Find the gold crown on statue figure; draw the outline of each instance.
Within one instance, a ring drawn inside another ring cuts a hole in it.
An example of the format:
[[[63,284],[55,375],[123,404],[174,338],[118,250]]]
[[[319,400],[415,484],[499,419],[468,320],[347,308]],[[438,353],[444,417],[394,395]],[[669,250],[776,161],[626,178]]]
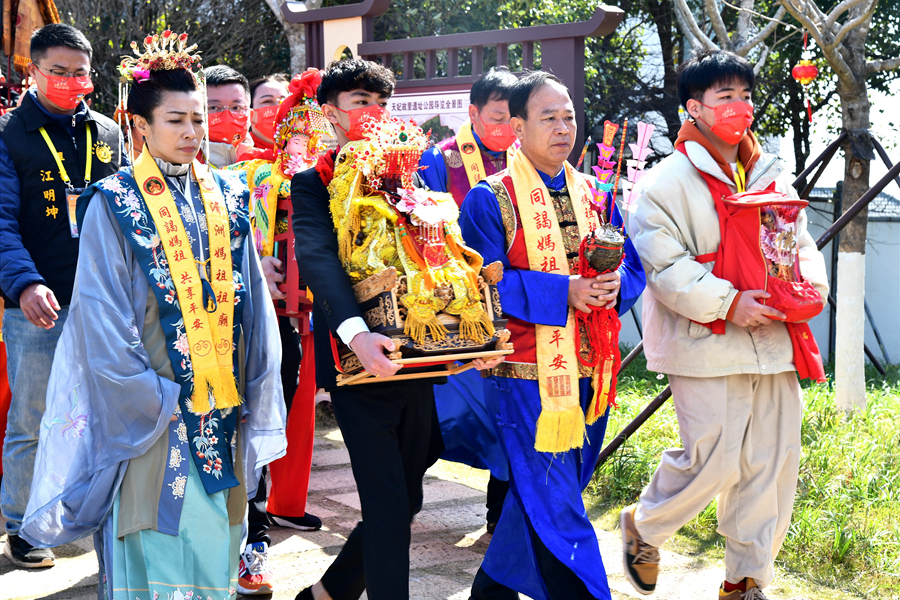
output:
[[[313,67],[293,77],[289,85],[289,95],[281,104],[276,116],[277,127],[274,142],[277,155],[285,153],[285,147],[290,138],[296,135],[305,135],[310,138],[308,146],[311,151],[318,152],[324,150],[326,145],[321,138],[333,135],[332,127],[324,115],[316,99],[317,91],[321,81],[321,72]]]
[[[159,34],[149,35],[143,40],[144,52],[139,51],[137,42],[132,41],[130,45],[136,57],[125,56],[118,67],[122,79],[128,83],[138,83],[148,78],[150,71],[163,70],[186,69],[191,70],[196,64],[199,68],[201,58],[199,54],[194,52],[197,48],[197,44],[187,46],[187,33],[177,34],[168,29]]]
[[[398,118],[384,116],[380,119],[370,119],[364,122],[361,127],[366,140],[356,148],[357,143],[349,144],[349,152],[356,154],[362,169],[369,179],[369,185],[376,189],[382,187],[413,190],[413,175],[419,168],[419,160],[427,145],[428,135],[412,120],[406,122]]]

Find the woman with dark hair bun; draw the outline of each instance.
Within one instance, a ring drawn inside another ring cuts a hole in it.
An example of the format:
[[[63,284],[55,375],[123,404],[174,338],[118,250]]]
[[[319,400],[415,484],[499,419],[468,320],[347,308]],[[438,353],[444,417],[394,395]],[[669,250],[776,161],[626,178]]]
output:
[[[40,545],[56,546],[93,533],[101,570],[100,599],[143,600],[199,598],[225,600],[235,597],[241,526],[249,497],[254,497],[263,466],[285,454],[285,412],[280,375],[281,353],[274,310],[251,238],[248,211],[249,191],[241,174],[216,172],[195,160],[207,131],[203,85],[192,68],[200,62],[182,36],[167,31],[144,39],[145,52],[124,60],[119,68],[128,89],[126,107],[145,144],[134,165],[92,185],[85,193],[92,196],[85,214],[75,290],[48,387],[47,410],[39,445],[34,487],[22,531]]]

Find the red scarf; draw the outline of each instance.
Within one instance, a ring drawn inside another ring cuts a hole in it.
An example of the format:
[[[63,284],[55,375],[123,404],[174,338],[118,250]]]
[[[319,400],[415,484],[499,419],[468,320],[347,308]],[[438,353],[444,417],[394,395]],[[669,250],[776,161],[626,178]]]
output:
[[[711,142],[700,130],[693,121],[687,120],[682,125],[675,143],[676,148],[687,141],[693,141],[704,147],[719,166],[728,179],[732,181],[736,178],[729,164]],[[753,133],[748,131],[739,143],[738,148],[738,156],[744,168],[746,173],[750,173],[753,167],[762,154],[762,149]]]
[[[733,194],[725,182],[697,169],[708,185],[718,216],[722,239],[715,253],[694,257],[699,263],[714,261],[712,274],[716,277],[730,281],[738,281],[739,277],[735,270],[741,268],[738,260],[725,260],[725,240],[726,222],[729,216],[729,212],[722,199]],[[795,366],[800,379],[811,379],[820,383],[826,381],[821,355],[808,323],[784,323],[791,338]],[[725,320],[717,320],[711,323],[700,323],[711,329],[714,334],[725,334]],[[675,148],[687,156],[684,143],[680,142]],[[733,309],[739,299],[740,291],[729,311],[729,318],[733,313]],[[758,147],[755,137],[752,142]]]

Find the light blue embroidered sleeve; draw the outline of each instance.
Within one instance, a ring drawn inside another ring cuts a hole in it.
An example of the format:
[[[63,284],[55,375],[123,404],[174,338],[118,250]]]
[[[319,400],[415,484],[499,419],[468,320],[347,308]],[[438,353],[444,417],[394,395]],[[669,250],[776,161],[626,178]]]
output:
[[[68,318],[58,345],[48,386],[47,405],[42,424],[31,495],[21,532],[24,538],[39,546],[54,546],[81,538],[99,528],[110,513],[117,489],[129,460],[145,453],[166,430],[178,400],[179,385],[155,372],[143,340],[149,285],[103,196],[96,193],[86,211],[74,291]]]

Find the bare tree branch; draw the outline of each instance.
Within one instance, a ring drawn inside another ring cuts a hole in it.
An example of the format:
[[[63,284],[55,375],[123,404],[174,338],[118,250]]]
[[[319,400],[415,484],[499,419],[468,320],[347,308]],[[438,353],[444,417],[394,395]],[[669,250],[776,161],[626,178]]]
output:
[[[826,41],[822,26],[825,21],[818,19],[818,15],[813,16],[809,14],[810,3],[802,0],[779,0],[781,5],[809,32],[820,47],[824,49],[830,47],[830,34],[828,34],[828,41]]]
[[[689,8],[685,0],[675,0],[676,14],[685,34],[689,34],[693,36],[698,44],[707,48],[718,49],[719,47],[701,30]]]
[[[818,7],[814,0],[781,0],[782,5],[788,8],[785,2],[788,2],[795,7],[797,12],[804,14],[812,24],[811,27],[815,29],[821,29],[820,25],[824,24],[826,16]]]
[[[868,23],[877,6],[877,0],[870,0],[869,7],[857,17],[845,22],[834,36],[833,44],[837,46],[848,33],[857,27],[864,23]]]
[[[736,7],[723,0],[724,4],[733,8],[739,11],[736,27],[737,39],[738,44],[743,45],[749,37],[750,18],[751,18],[754,0],[741,0],[741,7]]]
[[[758,76],[768,57],[770,50],[769,46],[763,43],[761,53],[759,58],[754,66],[754,75]]]
[[[769,20],[768,24],[760,30],[758,34],[744,44],[736,53],[744,56],[756,46],[760,44],[772,34],[781,22],[780,20],[786,12],[785,7],[780,5],[773,17],[763,17]]]
[[[888,60],[874,60],[868,61],[866,65],[868,74],[870,74],[881,71],[888,71],[900,68],[900,57],[896,57]]]
[[[785,13],[784,8],[780,6],[776,11],[775,15],[771,17],[758,12],[751,9],[747,9],[742,6],[738,6],[731,4],[724,0],[722,0],[724,4],[744,14],[745,12],[748,19],[752,16],[756,16],[762,19],[773,22],[786,28],[798,32],[802,32],[801,29],[780,19]]]
[[[285,21],[284,16],[280,8],[281,3],[277,0],[265,0],[266,3],[272,11],[280,24],[284,27]]]
[[[284,30],[290,48],[291,60],[291,72],[294,74],[302,72],[306,68],[307,62],[306,58],[305,35],[305,25],[287,22],[281,10],[281,6],[285,3],[286,0],[264,0],[275,15],[279,23]],[[321,4],[321,1],[307,0],[305,4],[307,8],[316,8],[319,6],[309,6],[312,4]]]
[[[705,0],[706,13],[710,20],[711,25],[716,35],[719,47],[729,50],[734,50],[733,45],[728,35],[727,28],[719,11],[715,0]]]
[[[834,29],[840,15],[857,5],[866,0],[843,0],[829,13],[824,24],[824,31],[831,33]]]
[[[826,41],[821,26],[823,22],[816,23],[808,13],[810,3],[797,0],[779,0],[783,7],[808,30],[822,50],[829,64],[834,70],[840,81],[849,88],[855,82],[855,78],[849,66],[841,55],[835,44]],[[828,38],[832,38],[829,33]]]
[[[798,29],[797,30],[785,36],[778,38],[772,45],[770,50],[774,50],[778,46],[789,41],[796,36],[802,31]]]

